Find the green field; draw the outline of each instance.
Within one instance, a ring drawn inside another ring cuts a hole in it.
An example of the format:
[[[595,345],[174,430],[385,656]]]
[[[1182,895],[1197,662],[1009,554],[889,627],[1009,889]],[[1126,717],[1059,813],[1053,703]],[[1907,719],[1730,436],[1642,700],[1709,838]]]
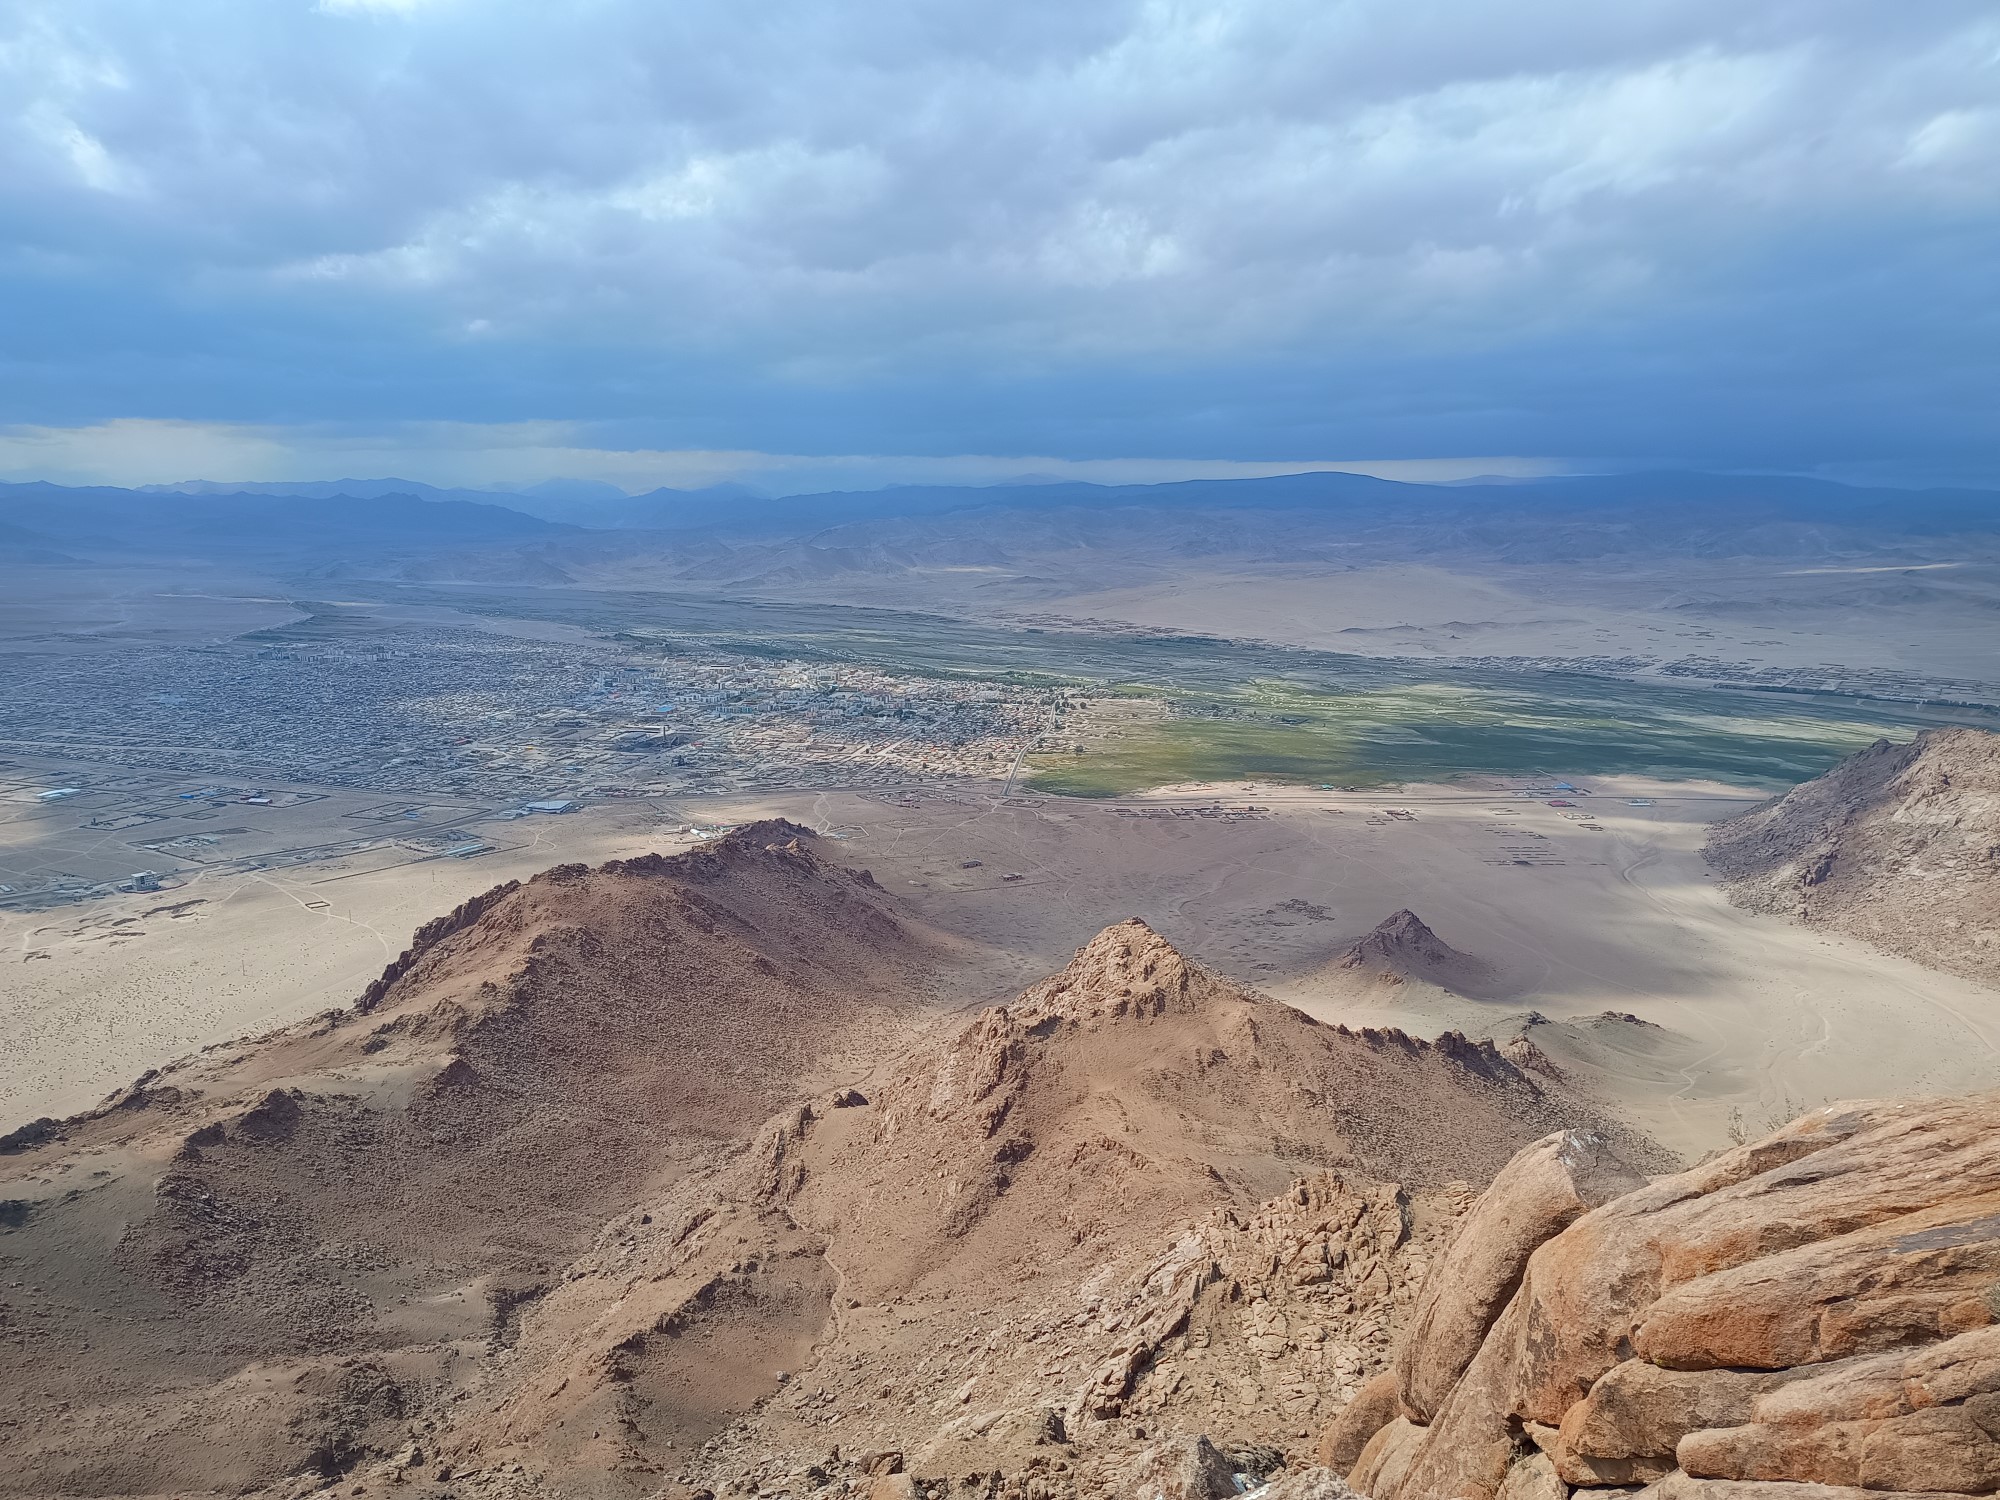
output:
[[[677,650],[705,646],[808,662],[862,662],[898,672],[1155,699],[1171,716],[1139,732],[1086,745],[1084,753],[1031,757],[1028,784],[1050,792],[1103,797],[1177,782],[1257,779],[1309,784],[1378,785],[1482,773],[1638,774],[1779,788],[1805,780],[1877,738],[1905,740],[1932,724],[2000,724],[1992,709],[1766,689],[1734,690],[1537,668],[1474,668],[1283,647],[1251,641],[1020,627],[892,610],[601,590],[356,583],[342,585],[346,593],[507,618],[552,620]],[[280,629],[293,635],[329,628],[319,617]]]
[[[1162,695],[1175,716],[1124,737],[1085,746],[1085,753],[1032,757],[1029,786],[1080,797],[1116,795],[1180,782],[1251,780],[1364,786],[1442,780],[1473,773],[1636,774],[1781,786],[1808,778],[1877,738],[1908,739],[1915,731],[1907,718],[1848,700],[1798,700],[1797,708],[1773,695],[1654,689],[1611,680],[1570,679],[1559,688],[1544,679],[1533,692],[1436,683],[1331,692],[1263,680],[1228,694]]]

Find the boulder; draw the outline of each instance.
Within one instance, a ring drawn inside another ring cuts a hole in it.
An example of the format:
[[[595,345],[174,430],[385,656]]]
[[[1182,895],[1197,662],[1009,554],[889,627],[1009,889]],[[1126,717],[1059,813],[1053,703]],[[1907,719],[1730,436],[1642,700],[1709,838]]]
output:
[[[1254,1492],[1258,1500],[1361,1500],[1343,1479],[1331,1469],[1323,1466],[1315,1466],[1280,1476]]]
[[[1938,1405],[2000,1391],[2000,1327],[1989,1325],[1902,1358],[1901,1375],[1906,1398],[1913,1408]],[[1988,1291],[1989,1304],[2000,1288]]]
[[[1753,1424],[1692,1434],[1681,1444],[1681,1468],[1694,1477],[1743,1480],[1788,1480],[1901,1492],[1942,1491],[1984,1495],[2000,1488],[2000,1446],[1980,1420],[1981,1412],[1966,1405],[1935,1408],[1880,1422],[1831,1422],[1805,1427]],[[2000,1413],[1992,1413],[1987,1421],[2000,1427]]]
[[[2000,1429],[2000,1397],[1987,1395],[1953,1406],[1932,1408],[1884,1422],[1864,1438],[1858,1479],[1863,1488],[1881,1491],[1916,1492],[1938,1490],[1985,1494],[2000,1489],[2000,1443],[1994,1436]]]
[[[1233,1467],[1206,1436],[1192,1438],[1179,1437],[1155,1443],[1139,1455],[1128,1471],[1124,1491],[1129,1500],[1223,1500],[1237,1494]]]
[[[1600,1457],[1578,1453],[1565,1444],[1559,1428],[1529,1422],[1524,1425],[1526,1434],[1549,1460],[1555,1473],[1565,1484],[1582,1488],[1637,1488],[1664,1477],[1676,1467],[1673,1454]]]
[[[1424,1440],[1426,1429],[1399,1416],[1379,1430],[1364,1447],[1348,1477],[1348,1482],[1355,1491],[1376,1500],[1389,1500],[1401,1490],[1411,1461]]]
[[[1814,1111],[1766,1138],[1593,1207],[1529,1253],[1519,1286],[1424,1427],[1402,1418],[1376,1432],[1356,1461],[1350,1482],[1376,1500],[1525,1500],[1571,1486],[1600,1490],[1644,1486],[1652,1500],[1825,1500],[1846,1493],[2000,1494],[2000,1094],[1953,1100],[1840,1105]],[[1403,1352],[1396,1365],[1399,1401],[1419,1410],[1457,1360],[1449,1334],[1477,1322],[1486,1293],[1453,1283],[1493,1282],[1499,1249],[1474,1254],[1478,1224],[1519,1226],[1504,1213],[1503,1181],[1547,1181],[1546,1140],[1509,1164],[1425,1289],[1409,1336],[1438,1338],[1441,1348]]]
[[[1756,1424],[1691,1433],[1681,1442],[1680,1468],[1693,1477],[1744,1480],[1791,1481],[1852,1486],[1858,1482],[1864,1425],[1847,1421],[1798,1427],[1772,1427]]]
[[[1319,1465],[1342,1474],[1352,1471],[1368,1441],[1399,1414],[1399,1380],[1394,1372],[1383,1372],[1364,1383],[1336,1418],[1323,1429],[1315,1447],[1314,1458]]]
[[[1719,1480],[1699,1478],[1676,1472],[1636,1493],[1639,1500],[1886,1500],[1880,1493],[1859,1488],[1792,1482]],[[1895,1500],[1963,1500],[1947,1492],[1899,1495]]]
[[[1643,1180],[1612,1153],[1601,1136],[1571,1129],[1553,1134],[1522,1150],[1506,1165],[1471,1209],[1446,1255],[1435,1265],[1424,1283],[1396,1364],[1400,1397],[1407,1415],[1420,1422],[1430,1422],[1474,1358],[1484,1337],[1517,1289],[1532,1252],[1587,1212],[1639,1186]]]
[[[1755,1399],[1743,1421],[1799,1427],[1828,1421],[1881,1420],[2000,1391],[2000,1327],[1985,1327],[1915,1351],[1902,1350],[1794,1372],[1796,1379]]]
[[[2000,1488],[2000,1328],[1987,1327],[1912,1353],[1903,1351],[1843,1362],[1756,1399],[1743,1423],[1690,1433],[1679,1447],[1680,1466],[1691,1476],[1733,1480],[1788,1479],[1882,1490],[1987,1493]]]
[[[1737,1367],[1778,1370],[1946,1338],[1994,1319],[1984,1296],[2000,1277],[2000,1192],[1935,1206],[1716,1272],[1668,1290],[1648,1309],[1632,1338],[1636,1353],[1652,1362],[1682,1369]]]
[[[1761,1285],[1755,1263],[1899,1219],[1931,1213],[2000,1191],[2000,1099],[1988,1095],[1936,1104],[1884,1103],[1831,1106],[1809,1113],[1762,1141],[1729,1152],[1689,1172],[1662,1178],[1586,1215],[1534,1254],[1523,1284],[1527,1302],[1516,1404],[1521,1416],[1555,1426],[1597,1379],[1635,1352],[1636,1334],[1666,1292],[1680,1291],[1649,1336],[1656,1362],[1699,1368],[1736,1363],[1721,1355],[1759,1347],[1754,1329],[1730,1327],[1729,1303],[1709,1300],[1710,1288],[1754,1297],[1760,1316],[1777,1315],[1779,1323],[1762,1347],[1802,1347],[1796,1320],[1786,1321],[1782,1284]],[[1938,1327],[1942,1308],[1925,1305],[1902,1325]],[[1892,1306],[1847,1308],[1851,1320],[1888,1318]],[[1835,1347],[1864,1347],[1871,1341],[1852,1331],[1835,1333]],[[1822,1249],[1843,1276],[1857,1273],[1858,1263]],[[1812,1295],[1837,1296],[1840,1284],[1822,1279]],[[1963,1297],[1950,1306],[1969,1316]]]
[[[1651,1457],[1666,1460],[1661,1468],[1670,1470],[1679,1441],[1690,1432],[1705,1428],[1733,1426],[1750,1420],[1753,1401],[1785,1376],[1730,1370],[1673,1371],[1634,1358],[1617,1365],[1595,1383],[1586,1397],[1569,1408],[1558,1428],[1563,1449],[1583,1459],[1613,1460]]]
[[[1509,1469],[1496,1496],[1496,1500],[1569,1500],[1570,1489],[1556,1473],[1553,1464],[1546,1454],[1537,1452],[1518,1461]]]
[[[876,1477],[904,1472],[904,1459],[901,1451],[890,1449],[869,1449],[862,1452],[855,1461],[855,1466],[865,1473]]]
[[[1366,1491],[1376,1500],[1395,1500],[1399,1497],[1436,1497],[1440,1500],[1492,1500],[1520,1451],[1519,1426],[1510,1409],[1522,1339],[1524,1304],[1519,1295],[1508,1305],[1416,1449],[1399,1489]]]

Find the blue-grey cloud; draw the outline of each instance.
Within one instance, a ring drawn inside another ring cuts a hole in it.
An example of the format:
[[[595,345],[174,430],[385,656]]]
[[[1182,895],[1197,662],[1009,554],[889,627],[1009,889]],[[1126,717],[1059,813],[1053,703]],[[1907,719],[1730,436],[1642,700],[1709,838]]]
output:
[[[8,314],[0,380],[14,421],[87,424],[121,416],[296,422],[594,420],[614,447],[1245,457],[1517,452],[1742,464],[2000,467],[1990,403],[2000,313],[2000,23],[1987,3],[1832,0],[1521,0],[1022,0],[999,8],[952,0],[588,0],[560,7],[513,0],[16,0],[0,33],[0,288]]]

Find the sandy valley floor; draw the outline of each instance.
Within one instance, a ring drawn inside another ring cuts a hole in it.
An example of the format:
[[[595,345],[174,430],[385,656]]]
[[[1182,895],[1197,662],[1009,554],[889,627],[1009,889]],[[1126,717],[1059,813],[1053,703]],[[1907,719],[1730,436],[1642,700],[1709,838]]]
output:
[[[1743,669],[1814,669],[1825,665],[1996,684],[1992,615],[2000,590],[1990,568],[1945,561],[1900,568],[1801,564],[1792,560],[1651,567],[1631,574],[1577,564],[1483,570],[1392,563],[1359,569],[1232,573],[1210,569],[1136,586],[1050,599],[1043,608],[1060,614],[1362,654],[1446,659],[1460,656],[1708,658]]]
[[[1830,1097],[2000,1087],[2000,993],[1727,905],[1697,854],[1704,825],[1756,799],[1727,787],[1599,782],[1571,815],[1496,783],[1350,795],[1271,786],[1183,788],[1109,803],[1050,798],[1001,801],[989,790],[888,797],[841,793],[678,805],[612,804],[535,822],[519,846],[472,860],[436,859],[379,871],[333,863],[199,880],[180,890],[1,916],[0,1125],[85,1107],[144,1068],[201,1045],[348,1002],[427,918],[490,885],[554,864],[686,846],[678,818],[706,825],[780,813],[838,838],[846,864],[864,865],[929,921],[972,939],[984,957],[957,977],[955,1001],[971,1006],[1004,995],[1055,967],[1102,925],[1139,914],[1200,960],[1332,1021],[1511,1037],[1531,1010],[1556,1022],[1626,1011],[1659,1028],[1538,1027],[1536,1036],[1577,1085],[1607,1095],[1667,1145],[1693,1155]],[[1401,906],[1415,910],[1449,943],[1492,964],[1496,977],[1477,999],[1415,985],[1359,988],[1314,973],[1331,954]],[[1264,810],[1225,818],[1196,812],[1216,803]]]

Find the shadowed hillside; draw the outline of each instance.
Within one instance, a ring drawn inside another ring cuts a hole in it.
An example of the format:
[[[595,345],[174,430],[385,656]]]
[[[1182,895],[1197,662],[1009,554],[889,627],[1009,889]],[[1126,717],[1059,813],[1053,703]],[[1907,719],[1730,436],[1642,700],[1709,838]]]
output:
[[[1852,934],[1926,964],[2000,984],[2000,734],[1976,729],[1929,730],[1904,746],[1882,741],[1769,804],[1715,827],[1707,844],[1708,857],[1739,904]]]

